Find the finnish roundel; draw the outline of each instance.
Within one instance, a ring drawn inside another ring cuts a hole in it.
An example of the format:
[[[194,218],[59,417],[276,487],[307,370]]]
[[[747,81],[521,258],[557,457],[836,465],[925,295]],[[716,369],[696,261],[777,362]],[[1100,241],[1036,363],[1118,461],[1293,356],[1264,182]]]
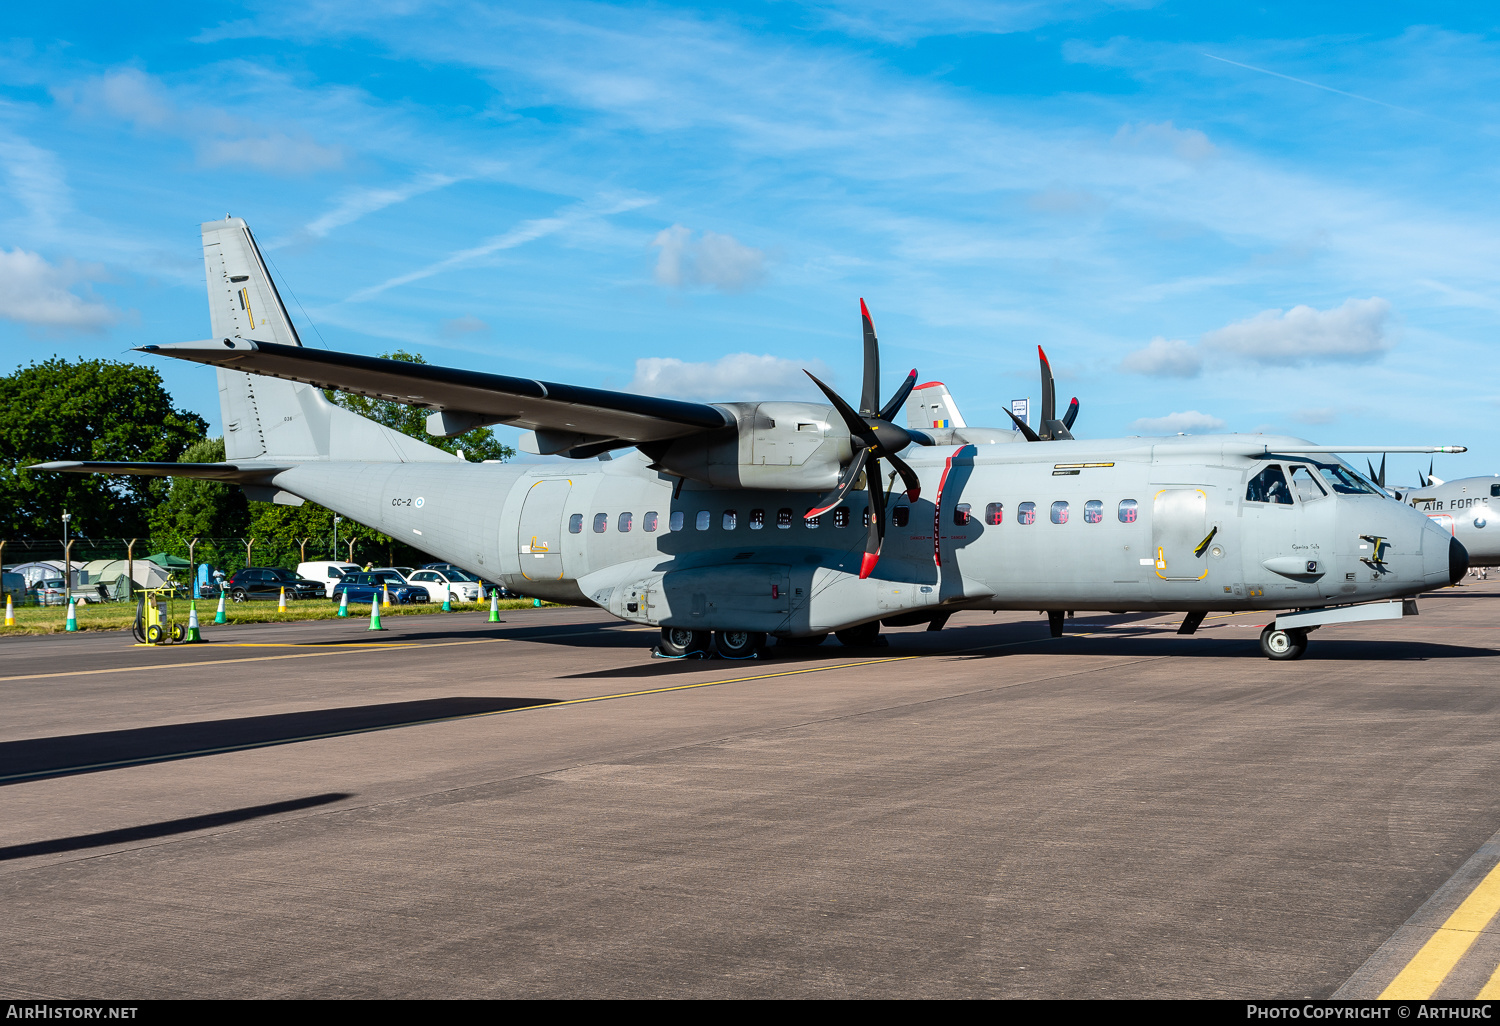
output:
[[[1487,524],[1487,520],[1482,517],[1476,517],[1473,522],[1474,526],[1477,528],[1484,528]]]
[[[414,506],[417,508],[420,508],[424,506],[425,500],[423,497],[417,497],[414,502]]]

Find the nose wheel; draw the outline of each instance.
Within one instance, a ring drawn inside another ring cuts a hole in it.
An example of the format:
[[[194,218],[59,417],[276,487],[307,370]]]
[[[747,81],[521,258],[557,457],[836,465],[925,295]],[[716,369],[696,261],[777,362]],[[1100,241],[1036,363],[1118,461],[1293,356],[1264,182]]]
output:
[[[1306,631],[1296,629],[1277,629],[1274,623],[1266,626],[1260,635],[1260,646],[1264,655],[1273,660],[1292,660],[1300,658],[1305,652],[1308,644]]]

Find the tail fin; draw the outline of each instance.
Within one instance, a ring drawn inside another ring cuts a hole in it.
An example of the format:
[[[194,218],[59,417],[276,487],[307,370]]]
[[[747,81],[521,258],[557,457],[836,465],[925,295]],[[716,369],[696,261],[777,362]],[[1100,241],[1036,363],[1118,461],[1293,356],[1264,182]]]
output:
[[[908,427],[924,430],[963,428],[967,426],[953,398],[944,384],[940,382],[930,382],[916,386],[910,394],[906,404]]]
[[[222,368],[217,373],[228,463],[239,460],[312,461],[331,459],[400,462],[453,460],[453,455],[333,405],[315,386]],[[215,340],[238,338],[297,346],[302,345],[248,226],[243,219],[229,217],[201,225],[211,322]]]

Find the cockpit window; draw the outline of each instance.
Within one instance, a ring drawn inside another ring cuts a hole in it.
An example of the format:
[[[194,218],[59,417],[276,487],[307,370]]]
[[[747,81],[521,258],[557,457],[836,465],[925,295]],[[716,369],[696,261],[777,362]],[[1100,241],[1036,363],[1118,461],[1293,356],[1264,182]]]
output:
[[[1500,497],[1500,484],[1492,484],[1490,487],[1490,495],[1493,497]]]
[[[1292,505],[1291,494],[1282,468],[1276,464],[1271,464],[1250,480],[1246,495],[1246,501]]]
[[[1378,494],[1373,487],[1362,480],[1357,474],[1338,464],[1320,464],[1318,466],[1320,474],[1335,492],[1341,494]]]
[[[1312,501],[1326,497],[1326,492],[1314,477],[1308,467],[1300,465],[1292,466],[1292,485],[1298,499],[1304,502]]]

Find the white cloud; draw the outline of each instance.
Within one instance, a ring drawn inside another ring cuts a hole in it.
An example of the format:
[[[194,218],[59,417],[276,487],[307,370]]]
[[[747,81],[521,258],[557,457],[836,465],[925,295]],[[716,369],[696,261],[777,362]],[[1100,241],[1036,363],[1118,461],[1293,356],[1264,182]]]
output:
[[[1195,163],[1207,160],[1217,155],[1217,149],[1202,131],[1195,129],[1178,129],[1171,120],[1160,123],[1127,124],[1121,127],[1113,139],[1117,146],[1145,151],[1170,152],[1181,159]]]
[[[805,368],[827,382],[829,370],[820,360],[798,361],[767,355],[736,353],[710,362],[692,363],[673,358],[638,358],[634,377],[627,387],[628,391],[666,397],[715,401],[783,400],[807,398],[814,387],[803,372]]]
[[[81,297],[69,290],[74,284],[92,276],[90,271],[70,261],[54,267],[39,255],[19,249],[10,251],[0,250],[0,318],[40,327],[98,331],[117,320],[117,312],[106,304]]]
[[[209,166],[248,166],[280,174],[299,174],[342,166],[345,158],[343,147],[323,145],[308,135],[293,135],[261,126],[216,107],[178,103],[157,78],[134,68],[126,68],[53,90],[59,102],[86,116],[102,119],[122,119],[138,129],[160,132],[184,138],[196,146],[200,163]]]
[[[1219,357],[1269,366],[1295,366],[1319,362],[1370,362],[1380,358],[1395,345],[1388,328],[1391,306],[1384,298],[1348,299],[1339,307],[1323,311],[1301,304],[1289,310],[1273,309],[1204,334],[1198,344],[1156,337],[1144,348],[1128,354],[1120,363],[1123,371],[1158,377],[1196,377],[1205,365],[1214,366]]]
[[[1337,419],[1337,411],[1332,408],[1326,407],[1322,408],[1307,408],[1299,410],[1292,417],[1300,423],[1311,425],[1324,425],[1332,423]]]
[[[1121,363],[1121,369],[1128,372],[1152,376],[1169,377],[1196,377],[1202,369],[1202,356],[1195,345],[1182,340],[1170,340],[1158,335],[1143,349],[1128,354]]]
[[[591,220],[624,212],[648,205],[655,201],[647,198],[631,198],[610,203],[581,204],[558,212],[554,216],[529,220],[502,234],[489,238],[477,246],[458,251],[439,261],[358,291],[349,296],[344,302],[360,301],[390,289],[433,276],[483,259],[497,252],[514,248]]]
[[[304,234],[317,238],[325,237],[333,230],[351,223],[367,215],[426,193],[434,191],[463,180],[460,176],[433,173],[419,176],[401,185],[382,188],[362,188],[346,194],[335,208],[308,223],[303,230]]]
[[[26,209],[28,216],[39,226],[52,228],[71,207],[62,169],[55,155],[21,137],[0,130],[0,162],[9,181],[9,193]]]
[[[672,287],[708,286],[727,292],[740,291],[758,284],[765,276],[765,254],[760,250],[741,244],[731,236],[706,231],[696,240],[691,230],[678,223],[657,234],[652,244],[660,249],[654,276],[658,283]]]
[[[441,328],[441,334],[447,338],[456,338],[465,335],[488,332],[491,327],[484,321],[471,315],[466,315],[461,317],[443,321]]]
[[[1221,430],[1226,426],[1226,422],[1220,418],[1194,410],[1171,413],[1163,417],[1138,419],[1132,426],[1134,430],[1146,435],[1163,435],[1168,434],[1210,432]]]
[[[1391,305],[1381,297],[1362,300],[1350,298],[1340,307],[1323,312],[1302,304],[1284,312],[1278,309],[1264,311],[1251,318],[1205,334],[1202,339],[1202,348],[1265,364],[1290,365],[1322,361],[1363,362],[1378,358],[1390,350],[1395,342],[1386,331]]]

